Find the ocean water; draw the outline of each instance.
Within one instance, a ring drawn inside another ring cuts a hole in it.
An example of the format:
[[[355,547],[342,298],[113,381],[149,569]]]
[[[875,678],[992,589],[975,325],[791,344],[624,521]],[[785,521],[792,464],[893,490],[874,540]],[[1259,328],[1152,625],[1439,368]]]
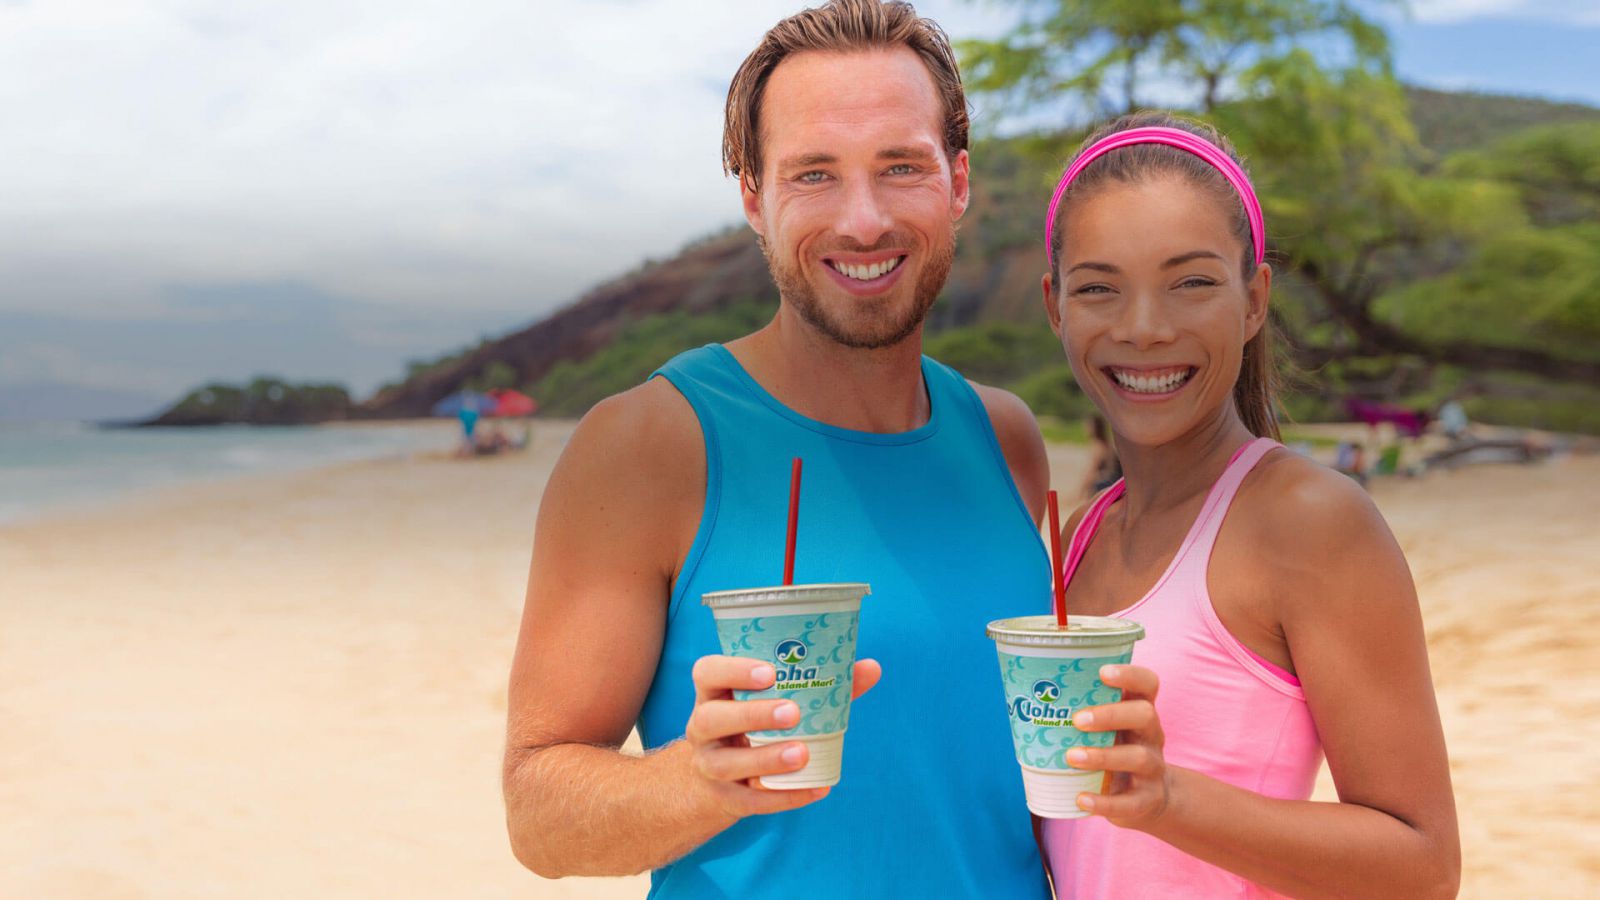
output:
[[[423,451],[451,449],[452,435],[449,429],[416,423],[276,427],[226,426],[203,428],[103,429],[88,424],[65,422],[0,422],[0,523],[20,521],[42,511],[85,506],[148,488],[244,475],[298,470],[360,460],[403,457]]]

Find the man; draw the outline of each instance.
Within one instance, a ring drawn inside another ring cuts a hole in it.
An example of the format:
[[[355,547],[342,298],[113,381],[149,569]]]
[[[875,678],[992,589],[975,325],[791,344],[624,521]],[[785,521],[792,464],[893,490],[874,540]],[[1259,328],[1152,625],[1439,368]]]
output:
[[[942,32],[903,3],[836,0],[777,24],[738,72],[729,91],[723,156],[781,293],[776,318],[753,335],[681,354],[643,385],[602,402],[581,422],[557,466],[541,503],[523,624],[512,672],[505,781],[510,837],[518,859],[543,876],[621,874],[654,869],[652,897],[771,896],[811,889],[837,896],[1047,896],[1001,706],[987,620],[1048,608],[1049,569],[1036,529],[1049,471],[1034,418],[1015,396],[969,383],[921,355],[921,322],[949,273],[957,222],[968,204],[967,113],[953,56]],[[883,681],[852,710],[841,783],[831,790],[762,790],[754,777],[800,769],[807,755],[800,741],[750,748],[745,732],[792,726],[799,712],[791,701],[734,701],[732,691],[770,687],[772,665],[721,656],[704,592],[779,582],[791,456],[806,460],[796,582],[868,581],[859,634],[856,695]],[[648,751],[641,759],[618,749],[636,723]]]

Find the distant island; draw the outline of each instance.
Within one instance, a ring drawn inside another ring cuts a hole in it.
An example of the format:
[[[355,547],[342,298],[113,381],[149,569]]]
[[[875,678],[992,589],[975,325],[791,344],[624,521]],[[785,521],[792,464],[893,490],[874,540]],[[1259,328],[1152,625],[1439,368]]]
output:
[[[350,419],[353,404],[346,388],[339,384],[292,383],[276,378],[260,377],[244,385],[212,383],[193,390],[157,416],[137,424],[141,426],[210,426],[230,424],[280,425],[302,425]]]

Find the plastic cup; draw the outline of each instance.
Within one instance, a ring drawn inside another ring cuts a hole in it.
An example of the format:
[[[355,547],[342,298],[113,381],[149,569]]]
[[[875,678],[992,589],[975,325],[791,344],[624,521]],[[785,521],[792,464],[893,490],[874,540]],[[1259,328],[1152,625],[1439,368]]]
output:
[[[724,654],[760,660],[774,665],[777,675],[774,687],[759,691],[735,691],[737,700],[786,698],[798,704],[801,720],[792,729],[749,732],[747,736],[752,747],[794,740],[805,741],[810,752],[807,764],[799,771],[760,777],[762,786],[775,789],[798,789],[831,786],[839,782],[843,740],[848,723],[860,604],[870,589],[866,583],[840,583],[779,586],[705,593],[701,602],[712,611]]]
[[[1122,689],[1108,687],[1099,679],[1100,666],[1130,662],[1135,641],[1144,637],[1144,627],[1130,620],[1110,617],[1068,616],[1068,629],[1059,628],[1053,615],[999,619],[987,625],[987,633],[996,643],[1011,730],[1029,809],[1041,817],[1063,819],[1087,816],[1075,803],[1079,792],[1101,793],[1104,772],[1075,769],[1066,762],[1067,751],[1075,747],[1103,747],[1113,744],[1114,732],[1081,732],[1071,724],[1071,716],[1081,708],[1119,702]]]

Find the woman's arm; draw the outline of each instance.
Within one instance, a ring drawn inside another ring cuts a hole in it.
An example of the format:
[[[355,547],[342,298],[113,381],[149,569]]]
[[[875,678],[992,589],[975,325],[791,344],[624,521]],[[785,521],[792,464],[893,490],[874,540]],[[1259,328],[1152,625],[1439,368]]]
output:
[[[1265,477],[1256,494],[1265,501],[1234,509],[1263,561],[1259,585],[1270,590],[1341,800],[1335,803],[1271,799],[1163,762],[1164,737],[1153,702],[1158,686],[1155,673],[1137,666],[1108,667],[1106,684],[1124,687],[1124,702],[1079,713],[1084,730],[1120,730],[1117,747],[1073,752],[1068,760],[1085,768],[1120,772],[1111,796],[1082,795],[1083,806],[1119,825],[1144,831],[1206,861],[1280,892],[1299,897],[1454,897],[1459,885],[1460,851],[1448,763],[1428,666],[1421,619],[1409,570],[1388,528],[1363,491],[1343,477],[1293,466]]]

